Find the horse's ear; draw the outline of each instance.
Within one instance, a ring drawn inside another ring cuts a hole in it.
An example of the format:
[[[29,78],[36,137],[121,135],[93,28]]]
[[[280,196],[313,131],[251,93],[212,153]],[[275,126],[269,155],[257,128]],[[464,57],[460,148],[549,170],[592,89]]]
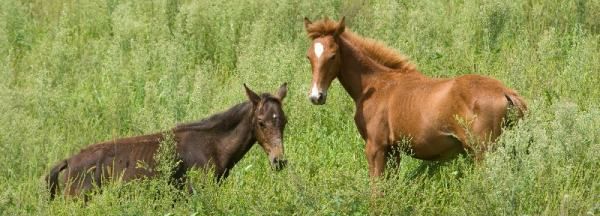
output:
[[[340,35],[345,31],[345,16],[343,16],[340,21],[339,20],[338,26],[335,33],[335,36],[339,36]]]
[[[304,17],[304,26],[307,31],[309,27],[312,23],[307,17],[306,17]]]
[[[283,83],[279,88],[279,89],[277,93],[277,97],[278,96],[280,100],[282,100],[286,97],[287,93],[287,83]]]
[[[247,96],[251,102],[255,105],[259,104],[260,98],[257,94],[247,87],[247,86],[244,82],[244,86]]]

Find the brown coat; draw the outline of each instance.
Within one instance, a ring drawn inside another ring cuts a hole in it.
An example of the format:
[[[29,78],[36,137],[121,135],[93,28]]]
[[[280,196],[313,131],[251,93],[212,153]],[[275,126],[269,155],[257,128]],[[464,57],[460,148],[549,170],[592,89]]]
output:
[[[287,120],[282,108],[282,101],[286,94],[287,88],[285,84],[279,90],[277,96],[265,93],[259,96],[246,87],[246,92],[250,100],[234,106],[228,110],[198,122],[180,125],[164,133],[159,133],[120,139],[95,144],[83,149],[73,156],[60,162],[52,168],[48,176],[46,177],[51,196],[53,199],[58,188],[58,176],[62,170],[66,170],[63,180],[66,184],[65,195],[74,196],[90,190],[94,187],[100,188],[103,181],[115,178],[125,181],[146,177],[152,177],[156,175],[156,162],[154,157],[161,142],[165,141],[165,137],[172,137],[175,144],[176,154],[176,159],[181,161],[171,177],[175,180],[183,179],[186,171],[192,168],[204,169],[213,168],[217,179],[226,178],[229,172],[235,165],[257,141],[269,156],[272,165],[277,169],[282,169],[286,162],[283,156],[283,132]],[[172,136],[164,136],[168,133]]]
[[[513,90],[506,87],[498,80],[478,75],[468,75],[447,79],[437,79],[424,76],[402,55],[374,40],[362,37],[346,30],[344,19],[338,22],[327,19],[313,22],[305,18],[305,28],[312,42],[306,53],[312,68],[312,88],[309,98],[316,105],[325,104],[328,89],[332,81],[337,78],[356,104],[355,123],[362,137],[366,142],[366,154],[369,165],[369,172],[372,177],[380,176],[383,172],[388,159],[400,160],[395,148],[406,151],[413,157],[426,160],[443,160],[465,151],[474,155],[478,161],[481,157],[481,153],[488,149],[488,144],[493,142],[501,133],[501,128],[511,109],[516,110],[517,117],[522,118],[527,108],[522,98]],[[474,143],[470,138],[469,133],[474,135]]]

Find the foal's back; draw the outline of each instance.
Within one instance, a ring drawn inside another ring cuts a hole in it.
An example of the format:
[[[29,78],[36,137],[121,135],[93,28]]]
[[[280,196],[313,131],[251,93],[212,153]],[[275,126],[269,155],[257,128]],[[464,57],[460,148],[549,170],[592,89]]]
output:
[[[381,117],[386,124],[381,124],[388,129],[381,128],[380,131],[390,131],[384,136],[395,142],[405,137],[411,137],[412,147],[416,157],[423,159],[444,159],[463,149],[470,151],[474,147],[468,145],[467,135],[470,131],[478,140],[482,142],[495,140],[501,133],[501,128],[508,114],[509,108],[513,105],[518,106],[519,116],[527,108],[515,91],[504,86],[500,81],[479,75],[466,75],[454,78],[444,79],[429,78],[417,73],[412,74],[403,74],[393,77],[396,84],[390,85],[387,91],[382,91],[372,97],[381,100],[377,103],[373,103],[372,107],[381,107],[382,100],[387,101],[383,107],[385,115]]]
[[[101,186],[102,181],[115,178],[126,181],[143,177],[149,177],[154,175],[153,167],[155,166],[154,156],[160,143],[164,137],[161,133],[147,135],[120,139],[95,144],[83,149],[77,154],[65,160],[68,165],[64,181],[69,183],[66,193],[72,195],[78,194],[82,191],[88,190],[95,186]]]

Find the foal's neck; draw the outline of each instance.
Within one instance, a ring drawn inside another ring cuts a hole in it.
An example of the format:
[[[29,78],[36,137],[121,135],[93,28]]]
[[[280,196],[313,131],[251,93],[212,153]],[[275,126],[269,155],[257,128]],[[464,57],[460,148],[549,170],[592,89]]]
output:
[[[221,145],[223,145],[219,153],[218,157],[222,164],[219,164],[225,168],[230,169],[246,154],[256,141],[253,125],[253,117],[252,104],[248,104],[248,110],[241,115],[243,115],[234,127],[227,131],[221,131],[221,134],[223,134]]]
[[[341,84],[353,99],[355,103],[359,101],[368,90],[370,84],[373,80],[377,79],[378,73],[383,73],[390,69],[376,62],[368,56],[363,53],[348,40],[343,37],[340,37],[339,43],[341,58],[342,58],[338,78]]]
[[[338,77],[339,81],[348,93],[353,99],[356,104],[366,95],[371,94],[368,92],[375,90],[380,87],[378,84],[389,82],[393,82],[396,77],[406,75],[414,75],[419,76],[423,76],[415,70],[396,69],[390,68],[374,60],[359,48],[352,43],[352,41],[342,36],[339,41],[342,60]]]
[[[204,133],[204,136],[208,136],[203,140],[197,140],[195,144],[198,148],[215,149],[216,151],[208,153],[208,156],[214,159],[219,169],[229,169],[242,158],[245,153],[251,148],[256,141],[253,125],[253,104],[248,101],[237,105],[224,112],[212,116],[199,122],[181,125],[174,129],[175,133],[187,131],[194,131]]]

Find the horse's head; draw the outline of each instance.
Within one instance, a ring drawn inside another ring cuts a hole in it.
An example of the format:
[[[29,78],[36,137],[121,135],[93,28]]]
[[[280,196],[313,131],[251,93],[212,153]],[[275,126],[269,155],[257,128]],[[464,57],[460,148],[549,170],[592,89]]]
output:
[[[313,23],[306,17],[304,21],[305,28],[309,37],[313,41],[307,51],[307,57],[311,64],[312,68],[312,80],[309,98],[312,103],[316,105],[321,105],[326,103],[327,91],[332,81],[338,76],[340,69],[341,57],[339,47],[340,37],[345,29],[345,19],[343,18],[338,22],[327,19],[314,23]]]
[[[275,96],[268,93],[264,93],[259,96],[245,85],[246,93],[253,106],[252,126],[258,142],[266,153],[267,153],[272,167],[276,170],[281,170],[288,163],[284,158],[283,134],[287,119],[282,108],[282,102],[286,95],[287,91],[287,85],[285,82],[279,89]]]

